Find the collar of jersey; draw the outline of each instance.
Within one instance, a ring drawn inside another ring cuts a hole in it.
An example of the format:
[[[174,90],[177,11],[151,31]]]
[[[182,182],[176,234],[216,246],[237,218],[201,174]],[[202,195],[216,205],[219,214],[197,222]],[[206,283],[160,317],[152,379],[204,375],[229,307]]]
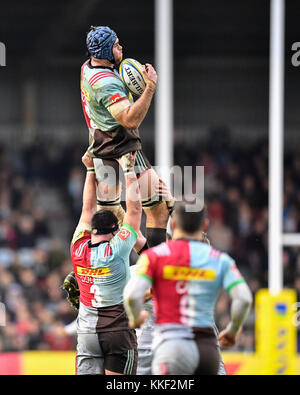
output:
[[[91,63],[91,59],[88,63],[88,67],[92,69],[108,69],[112,71],[114,71],[114,68],[113,67],[105,66],[92,66]]]
[[[192,241],[201,242],[200,240],[193,238],[185,237],[181,237],[183,238],[174,239],[174,241],[180,240],[183,241]]]
[[[102,244],[106,243],[110,243],[107,241],[103,241],[98,243],[92,244],[91,241],[91,239],[88,243],[88,248],[93,248],[97,247]]]

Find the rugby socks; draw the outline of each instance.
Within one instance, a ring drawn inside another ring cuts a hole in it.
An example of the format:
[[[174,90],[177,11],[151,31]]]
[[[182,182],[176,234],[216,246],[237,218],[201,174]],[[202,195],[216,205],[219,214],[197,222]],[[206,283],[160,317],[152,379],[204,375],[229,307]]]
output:
[[[164,242],[166,242],[166,229],[162,228],[146,228],[146,236],[149,247],[150,248],[160,244]]]

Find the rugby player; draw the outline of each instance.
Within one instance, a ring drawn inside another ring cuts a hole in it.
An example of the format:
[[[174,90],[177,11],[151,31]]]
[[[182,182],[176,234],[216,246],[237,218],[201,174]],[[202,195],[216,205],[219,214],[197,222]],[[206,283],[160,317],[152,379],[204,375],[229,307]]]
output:
[[[234,346],[241,327],[248,314],[252,301],[252,296],[250,291],[234,262],[228,255],[216,250],[211,246],[201,241],[208,224],[204,209],[199,212],[186,212],[186,202],[176,202],[174,214],[171,221],[171,228],[173,232],[173,240],[150,249],[143,253],[139,259],[137,269],[137,276],[128,283],[124,291],[124,303],[132,328],[138,328],[145,321],[146,313],[143,309],[143,295],[148,288],[152,287],[156,323],[155,327],[153,345],[154,355],[152,365],[152,374],[217,374],[220,360],[216,335],[214,329],[214,309],[219,291],[223,286],[228,292],[232,299],[231,314],[231,321],[226,329],[221,332],[219,336],[220,345],[225,348]]]
[[[135,168],[141,191],[142,205],[146,215],[146,231],[145,248],[157,245],[166,240],[166,230],[169,212],[165,202],[161,202],[154,190],[158,182],[158,177],[142,151],[141,141],[138,128],[144,119],[150,106],[156,88],[157,76],[156,72],[150,64],[143,66],[143,74],[146,84],[145,91],[135,102],[130,92],[124,84],[114,66],[122,61],[123,51],[116,33],[108,27],[104,26],[91,27],[87,37],[86,42],[90,57],[81,67],[81,94],[83,111],[89,131],[89,153],[94,159],[97,180],[99,181],[97,192],[99,209],[103,208],[111,210],[119,218],[119,222],[122,223],[124,212],[120,203],[121,191],[119,181],[119,165],[116,159],[129,152],[137,151]]]
[[[123,289],[130,276],[129,265],[129,255],[137,240],[137,233],[140,227],[142,209],[139,190],[136,175],[133,169],[136,154],[128,153],[118,160],[124,171],[126,182],[126,212],[123,226],[119,229],[117,217],[110,210],[101,210],[96,212],[96,182],[92,159],[86,153],[83,158],[83,162],[87,168],[87,173],[83,193],[83,205],[80,219],[71,243],[71,254],[73,266],[80,293],[80,302],[77,323],[77,330],[78,336],[76,362],[77,374],[108,374],[135,374],[137,362],[137,347],[135,331],[129,328],[128,319],[123,304]]]
[[[153,356],[152,350],[152,346],[153,332],[155,320],[154,316],[153,307],[152,296],[149,291],[149,296],[145,299],[144,295],[144,306],[143,308],[149,315],[143,324],[140,328],[136,328],[136,332],[138,349],[138,356],[137,375],[151,375],[152,356]],[[137,265],[130,266],[131,278],[135,278]]]
[[[153,334],[155,323],[154,313],[153,308],[152,293],[149,295],[152,297],[144,298],[144,304],[143,308],[149,315],[145,321],[140,328],[136,328],[137,341],[138,347],[138,356],[137,375],[152,375],[152,363],[153,355],[152,348]],[[219,362],[219,367],[217,375],[227,375],[226,369],[222,357],[219,344],[218,342]],[[131,278],[132,278],[136,275],[136,271],[137,265],[130,266]],[[206,243],[210,245],[210,242],[205,233],[203,235],[202,242]],[[215,332],[216,336],[218,336],[218,330],[215,324],[213,328]],[[167,241],[172,239],[170,235],[167,232]]]

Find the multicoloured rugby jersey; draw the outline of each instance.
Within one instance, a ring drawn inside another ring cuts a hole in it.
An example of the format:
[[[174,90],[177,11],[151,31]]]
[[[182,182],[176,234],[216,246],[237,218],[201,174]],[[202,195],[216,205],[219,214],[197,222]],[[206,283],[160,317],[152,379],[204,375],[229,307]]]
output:
[[[238,284],[244,281],[234,262],[227,254],[223,253],[204,243],[184,239],[171,241],[150,249],[143,253],[137,263],[137,274],[145,277],[152,282],[152,286],[156,324],[180,324],[192,327],[214,327],[214,310],[220,288],[224,288],[228,291]]]
[[[109,106],[125,98],[129,100],[132,105],[133,101],[132,95],[122,81],[117,71],[112,68],[99,66],[93,67],[89,59],[83,65],[81,69],[81,94],[82,106],[89,132],[90,145],[89,152],[92,156],[104,159],[113,159],[129,152],[141,150],[141,142],[138,130],[130,130],[125,128],[118,123],[108,110]]]
[[[103,242],[96,244],[91,244],[91,236],[88,227],[84,228],[79,226],[75,232],[71,244],[71,256],[74,269],[80,292],[80,304],[77,325],[78,333],[93,333],[113,330],[128,329],[128,320],[123,305],[123,289],[130,278],[129,259],[131,251],[137,240],[137,233],[128,225],[124,224],[116,235],[108,242]]]

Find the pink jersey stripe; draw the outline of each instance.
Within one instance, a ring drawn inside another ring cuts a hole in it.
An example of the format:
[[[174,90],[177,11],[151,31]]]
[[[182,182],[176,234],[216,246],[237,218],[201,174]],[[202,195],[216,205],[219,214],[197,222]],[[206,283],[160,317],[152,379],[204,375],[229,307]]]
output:
[[[111,256],[112,254],[112,250],[109,244],[108,244],[105,249],[104,256],[105,257]]]
[[[111,72],[105,71],[101,72],[99,72],[94,75],[94,76],[90,78],[89,83],[93,83],[95,79],[96,79],[100,76],[105,75],[113,77],[115,77],[115,74]]]
[[[104,78],[111,77],[118,78],[111,75],[103,75],[105,76],[101,76],[97,78],[97,79],[92,82],[94,83],[91,83],[91,87],[92,86],[98,82],[100,80]]]
[[[112,73],[106,72],[101,72],[97,73],[90,78],[89,83],[91,83],[100,76],[103,75],[109,75]]]
[[[89,61],[88,59],[82,66],[81,69],[81,81],[82,79],[83,72],[85,67]]]

